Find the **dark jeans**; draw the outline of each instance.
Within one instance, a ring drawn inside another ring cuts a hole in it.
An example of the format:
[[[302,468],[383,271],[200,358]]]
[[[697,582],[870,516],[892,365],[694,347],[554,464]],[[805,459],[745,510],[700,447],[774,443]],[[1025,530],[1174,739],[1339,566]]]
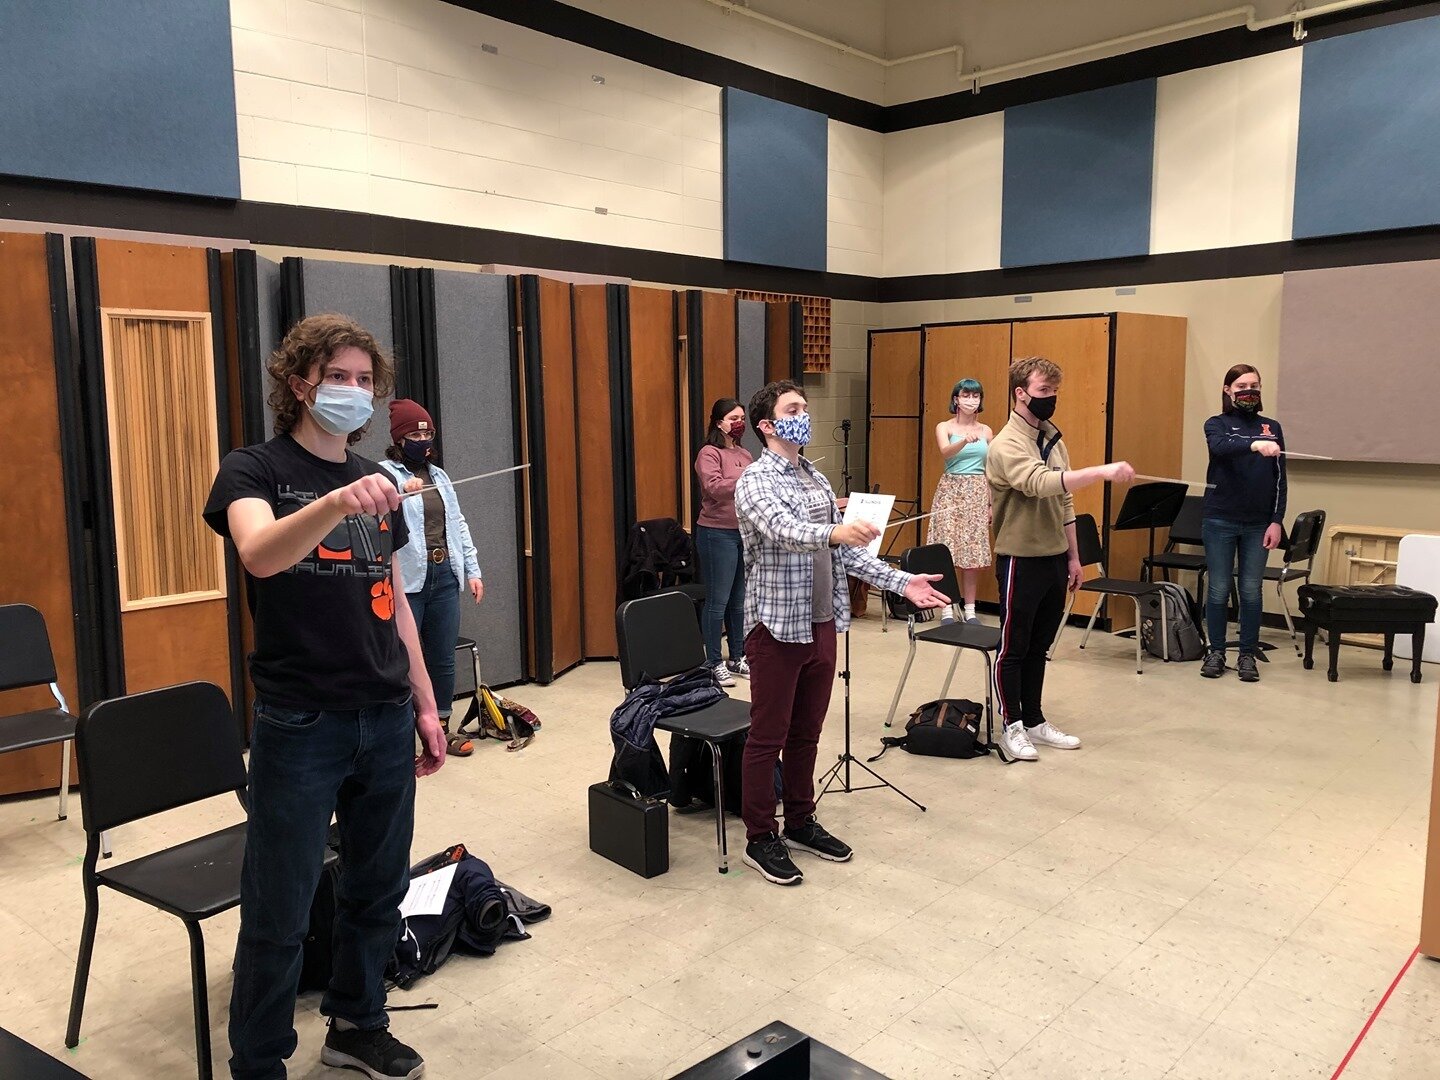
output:
[[[1240,652],[1258,652],[1262,607],[1263,574],[1267,558],[1263,543],[1267,523],[1247,524],[1207,517],[1202,521],[1202,536],[1207,562],[1207,579],[1206,617],[1209,648],[1223,652],[1225,648],[1229,598],[1236,575],[1237,557],[1239,569],[1238,577]]]
[[[285,1061],[297,1047],[294,1016],[302,953],[332,813],[338,818],[343,866],[337,891],[332,976],[320,1010],[366,1030],[386,1026],[384,972],[396,944],[400,922],[398,906],[407,891],[414,808],[414,711],[410,701],[355,711],[302,712],[256,703],[249,767],[249,819],[241,885],[241,922],[234,963],[234,982],[230,1010],[231,1073],[235,1080],[285,1080]]]
[[[778,642],[763,624],[754,627],[747,639],[752,688],[751,727],[746,741],[742,769],[742,813],[748,841],[779,830],[775,815],[775,770],[777,759],[782,759],[784,812],[787,827],[798,828],[815,811],[814,769],[819,739],[836,675],[836,634],[834,621],[812,625],[812,643]]]
[[[455,680],[455,656],[459,630],[460,584],[449,560],[443,563],[428,563],[424,585],[416,592],[406,594],[418,629],[427,672],[431,681],[439,715],[442,720],[450,717],[453,707]]]
[[[1001,642],[994,665],[1003,722],[1023,721],[1025,727],[1036,727],[1045,721],[1042,704],[1048,650],[1064,617],[1068,580],[1068,554],[1043,557],[998,556],[996,560],[1001,622]]]
[[[735,661],[744,657],[743,618],[745,587],[742,545],[739,529],[714,528],[696,524],[696,541],[701,574],[706,590],[706,599],[702,610],[701,623],[706,649],[706,661],[713,665],[721,661],[720,644],[722,625],[726,632],[730,660]]]

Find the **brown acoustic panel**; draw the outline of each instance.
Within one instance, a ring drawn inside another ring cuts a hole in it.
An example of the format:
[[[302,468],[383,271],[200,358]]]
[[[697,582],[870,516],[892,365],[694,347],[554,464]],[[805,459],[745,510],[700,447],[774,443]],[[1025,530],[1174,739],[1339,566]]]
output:
[[[1267,410],[1282,420],[1287,446],[1299,452],[1321,454],[1342,460],[1440,464],[1440,438],[1436,437],[1430,394],[1416,389],[1435,368],[1435,348],[1440,336],[1440,260],[1289,272],[1283,276],[1277,395],[1264,371]],[[1206,386],[1206,393],[1219,403],[1220,386]]]
[[[869,378],[870,416],[918,416],[920,412],[920,384],[921,330],[873,332],[870,336]]]
[[[702,399],[696,414],[701,417],[701,439],[712,403],[721,398],[734,398],[738,391],[738,362],[736,332],[736,300],[733,294],[706,292],[702,294]]]
[[[553,672],[558,674],[577,664],[583,657],[581,606],[580,505],[577,451],[577,407],[572,329],[571,285],[543,277],[539,279],[539,319],[543,390],[545,467],[547,479],[547,517],[543,523],[535,522],[536,541],[549,545],[549,589]]]
[[[0,531],[0,601],[34,605],[45,618],[62,692],[73,710],[81,708],[77,677],[58,400],[45,237],[41,234],[0,234],[0,327],[4,327],[3,352],[4,393],[0,395],[0,429],[12,434],[8,455],[12,477],[0,487],[0,516],[8,525]],[[0,796],[58,787],[62,751],[57,745],[0,755]],[[0,715],[55,706],[50,691],[42,688],[0,692]]]
[[[575,285],[572,294],[575,361],[575,393],[579,403],[577,414],[577,440],[579,445],[580,529],[585,539],[582,549],[582,651],[586,658],[615,658],[618,654],[615,627],[617,576],[615,505],[615,463],[613,459],[610,371],[610,327],[606,285]]]
[[[227,614],[225,600],[213,600],[163,607],[137,610],[123,614],[123,625],[126,641],[126,693],[135,693],[192,680],[208,681],[227,689],[230,684],[229,637],[215,634],[216,622],[224,624]]]
[[[682,437],[681,357],[677,347],[676,294],[666,289],[630,287],[628,291],[630,346],[629,362],[632,423],[639,445],[630,447],[634,481],[636,520],[665,517],[684,521],[681,499],[685,489],[684,475],[690,468],[688,440]]]
[[[922,421],[911,418],[892,418],[872,417],[869,424],[869,436],[867,442],[867,477],[872,488],[877,486],[881,494],[894,494],[899,501],[914,500],[918,497],[917,477],[919,437]],[[898,553],[919,543],[923,533],[920,528],[924,522],[907,524],[885,535],[881,552]]]
[[[795,301],[767,301],[766,306],[766,381],[771,382],[792,379],[795,367],[794,358],[797,345],[795,338]]]

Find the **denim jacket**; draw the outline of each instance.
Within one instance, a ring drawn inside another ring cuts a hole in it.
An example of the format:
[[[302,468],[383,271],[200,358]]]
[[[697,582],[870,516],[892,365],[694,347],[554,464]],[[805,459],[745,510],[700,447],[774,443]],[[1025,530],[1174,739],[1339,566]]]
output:
[[[458,572],[463,567],[460,583],[462,588],[467,580],[482,578],[477,553],[448,475],[440,468],[432,464],[429,471],[439,490],[446,512],[446,536],[450,566]],[[410,539],[408,544],[394,554],[407,593],[419,592],[424,586],[428,564],[424,524],[424,500],[419,497],[403,499],[402,506]],[[402,490],[406,482],[417,477],[406,465],[387,459],[378,462]]]

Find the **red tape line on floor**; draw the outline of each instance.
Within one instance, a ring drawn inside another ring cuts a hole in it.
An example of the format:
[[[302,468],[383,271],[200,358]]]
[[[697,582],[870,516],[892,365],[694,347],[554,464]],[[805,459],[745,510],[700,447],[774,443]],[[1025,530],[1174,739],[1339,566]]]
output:
[[[1330,1080],[1337,1080],[1343,1073],[1396,988],[1419,954],[1418,945],[1407,959],[1376,1006],[1332,1076]]]

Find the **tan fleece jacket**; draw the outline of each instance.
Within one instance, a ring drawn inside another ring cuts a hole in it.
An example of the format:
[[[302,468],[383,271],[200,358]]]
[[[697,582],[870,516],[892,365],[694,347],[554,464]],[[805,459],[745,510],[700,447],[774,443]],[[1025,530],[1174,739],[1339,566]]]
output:
[[[1045,421],[1041,433],[1014,413],[989,446],[985,470],[992,489],[992,512],[996,554],[1023,557],[1054,556],[1068,551],[1068,541],[1063,528],[1075,518],[1072,495],[1063,488],[1062,473],[1070,468],[1069,456],[1057,427]],[[1055,440],[1043,460],[1037,440],[1042,434],[1047,447]]]

